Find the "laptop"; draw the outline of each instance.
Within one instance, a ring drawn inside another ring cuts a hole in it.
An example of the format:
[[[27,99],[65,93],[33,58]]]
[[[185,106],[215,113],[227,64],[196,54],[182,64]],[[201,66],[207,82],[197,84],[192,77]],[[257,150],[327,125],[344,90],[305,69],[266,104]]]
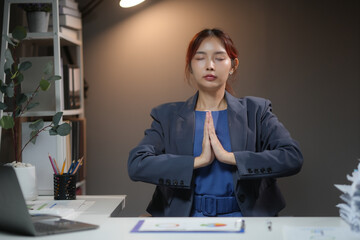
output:
[[[24,198],[13,167],[9,166],[0,166],[0,231],[4,231],[11,232],[23,235],[39,236],[46,235],[63,233],[86,230],[95,229],[100,226],[81,222],[64,219],[58,216],[48,215],[43,215],[31,216],[28,211],[25,200]]]

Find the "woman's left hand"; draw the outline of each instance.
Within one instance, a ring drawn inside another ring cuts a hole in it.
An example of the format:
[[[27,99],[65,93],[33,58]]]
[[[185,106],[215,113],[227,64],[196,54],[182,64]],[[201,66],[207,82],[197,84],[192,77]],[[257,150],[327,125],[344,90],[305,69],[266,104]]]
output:
[[[211,112],[209,111],[206,116],[209,120],[210,124],[208,124],[208,130],[211,146],[213,150],[215,156],[217,160],[226,164],[235,165],[236,165],[235,157],[233,153],[231,152],[226,151],[223,147],[216,134],[212,116]]]

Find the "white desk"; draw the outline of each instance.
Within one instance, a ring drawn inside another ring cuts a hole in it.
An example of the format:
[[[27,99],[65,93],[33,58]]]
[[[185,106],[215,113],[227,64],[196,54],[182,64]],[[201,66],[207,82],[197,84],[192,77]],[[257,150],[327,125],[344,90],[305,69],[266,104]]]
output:
[[[77,240],[139,240],[182,240],[186,239],[211,240],[243,239],[252,240],[260,240],[264,239],[269,240],[279,240],[284,239],[283,230],[286,227],[294,227],[331,228],[335,228],[340,232],[342,237],[334,239],[353,240],[360,240],[360,234],[351,233],[348,225],[339,217],[287,217],[265,218],[245,218],[245,233],[132,233],[130,232],[139,220],[147,218],[133,218],[111,217],[110,216],[114,209],[121,210],[125,203],[125,196],[78,196],[78,199],[83,199],[96,202],[87,211],[81,214],[76,220],[100,225],[100,229],[72,233],[53,235],[38,238],[13,235],[2,232],[0,232],[0,240],[39,239],[62,240],[66,239]],[[272,230],[269,232],[267,224],[269,220],[272,222]],[[216,218],[217,221],[221,221],[221,218]],[[171,219],[176,221],[176,217]]]
[[[81,212],[77,215],[76,220],[79,221],[95,224],[102,226],[106,223],[108,218],[114,219],[118,216],[125,206],[125,201],[126,195],[78,195],[76,200],[84,200],[87,202],[93,203],[85,212]],[[2,232],[0,232],[0,240],[15,239],[27,239],[25,238],[38,239],[33,237],[19,236]],[[51,236],[39,237],[39,239],[60,239],[64,240],[64,236],[70,239],[74,239],[72,235],[77,233],[71,233],[69,234],[63,234],[55,235]],[[89,236],[97,230],[92,230],[94,231],[80,232],[81,236],[77,239],[89,239],[88,235]],[[39,196],[37,200],[53,200],[53,196]]]

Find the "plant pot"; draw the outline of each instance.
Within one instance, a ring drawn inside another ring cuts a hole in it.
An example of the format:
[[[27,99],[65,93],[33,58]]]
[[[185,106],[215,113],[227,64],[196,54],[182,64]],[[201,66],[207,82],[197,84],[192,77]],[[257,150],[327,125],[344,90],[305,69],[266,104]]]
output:
[[[37,196],[38,196],[36,180],[36,173],[35,168],[36,167],[33,166],[29,167],[18,167],[14,168],[16,174],[24,197],[26,201],[32,200],[36,200]]]
[[[38,11],[33,11],[29,12],[26,12],[28,25],[29,29],[29,32],[46,32],[48,31],[49,21],[50,12]]]

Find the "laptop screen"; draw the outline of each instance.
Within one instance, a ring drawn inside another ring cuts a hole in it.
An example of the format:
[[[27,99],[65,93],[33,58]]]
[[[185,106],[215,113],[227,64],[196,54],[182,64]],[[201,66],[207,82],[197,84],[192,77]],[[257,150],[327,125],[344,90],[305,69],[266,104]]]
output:
[[[16,174],[13,168],[9,166],[0,166],[0,229],[8,231],[15,232],[22,234],[31,235],[35,235],[35,230],[31,220],[31,216],[28,212],[24,198],[19,184],[17,178]]]

